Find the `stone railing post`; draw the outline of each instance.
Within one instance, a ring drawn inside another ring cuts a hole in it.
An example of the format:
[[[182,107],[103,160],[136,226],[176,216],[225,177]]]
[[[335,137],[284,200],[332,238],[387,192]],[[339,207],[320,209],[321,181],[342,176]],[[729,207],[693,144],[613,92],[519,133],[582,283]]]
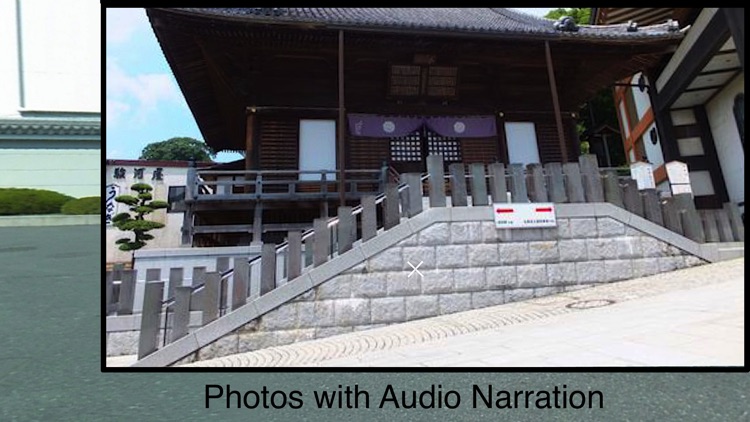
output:
[[[463,163],[454,163],[449,165],[450,176],[452,207],[463,206],[468,206],[465,168]]]
[[[362,197],[361,201],[362,211],[361,215],[362,233],[362,241],[365,242],[375,237],[377,232],[377,217],[376,200],[375,196],[369,195]]]
[[[563,163],[562,169],[565,176],[565,183],[567,196],[570,203],[579,203],[586,202],[582,181],[582,177],[580,171],[579,163]]]
[[[446,207],[445,179],[443,159],[442,155],[428,155],[427,160],[428,181],[429,187],[429,195],[430,207]]]
[[[158,347],[158,339],[160,326],[162,305],[162,299],[164,287],[164,283],[160,281],[145,282],[143,307],[141,315],[141,319],[138,349],[138,360],[156,351]]]
[[[246,257],[236,257],[233,262],[234,272],[233,270],[232,309],[234,310],[246,304],[248,294],[249,278],[249,264]]]
[[[489,205],[486,180],[485,165],[481,163],[475,163],[470,165],[470,171],[472,176],[471,183],[472,205],[475,206],[484,206]]]
[[[490,191],[493,203],[508,203],[506,176],[505,171],[505,165],[502,163],[493,163],[489,165],[490,179]]]
[[[550,201],[556,203],[564,203],[568,202],[565,186],[563,172],[561,163],[547,163],[543,166],[546,173],[546,181],[548,189]]]
[[[529,202],[523,165],[515,163],[510,165],[510,172],[511,182],[510,186],[511,196],[511,202],[516,203],[525,203]]]

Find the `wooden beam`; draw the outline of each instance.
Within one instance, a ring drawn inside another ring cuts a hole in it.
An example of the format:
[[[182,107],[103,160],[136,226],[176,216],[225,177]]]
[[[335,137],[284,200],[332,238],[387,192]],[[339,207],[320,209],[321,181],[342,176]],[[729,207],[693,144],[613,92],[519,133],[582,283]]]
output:
[[[656,97],[656,101],[652,102],[657,111],[669,109],[687,87],[714,56],[729,37],[726,18],[722,13],[716,13],[711,19],[703,31],[674,71],[672,76],[661,89]]]
[[[734,41],[734,45],[737,49],[737,54],[740,58],[740,65],[742,65],[742,70],[745,70],[745,8],[724,7],[726,8],[722,8],[726,17],[730,32]]]
[[[545,41],[545,53],[550,86],[555,117],[558,137],[561,150],[562,162],[566,163],[568,162],[567,151],[565,143],[562,121],[554,71],[549,43],[549,41]]]

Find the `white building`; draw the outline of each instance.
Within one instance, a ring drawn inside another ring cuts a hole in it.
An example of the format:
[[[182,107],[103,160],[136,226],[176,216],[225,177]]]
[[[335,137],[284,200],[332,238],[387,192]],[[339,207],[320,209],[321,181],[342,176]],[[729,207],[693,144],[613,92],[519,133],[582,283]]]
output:
[[[176,248],[181,246],[181,229],[183,221],[184,213],[172,208],[172,204],[184,198],[184,190],[188,166],[188,161],[156,161],[134,160],[106,160],[106,193],[105,202],[106,250],[106,260],[107,264],[118,263],[124,263],[129,264],[131,260],[131,252],[120,251],[115,243],[118,238],[133,237],[132,232],[123,232],[112,225],[110,220],[116,214],[128,211],[128,206],[114,201],[115,195],[134,194],[130,189],[133,184],[141,182],[149,184],[153,187],[152,195],[154,200],[161,200],[170,203],[169,209],[160,209],[148,215],[147,219],[165,224],[164,228],[154,230],[148,233],[156,236],[142,250],[165,248]]]
[[[652,69],[643,79],[643,87],[639,86],[643,74],[637,74],[615,89],[615,99],[618,110],[625,150],[630,162],[647,161],[653,165],[655,178],[661,189],[670,189],[665,163],[672,161],[684,162],[687,166],[691,190],[698,208],[720,208],[727,202],[736,204],[744,214],[744,177],[745,163],[744,140],[744,9],[722,8],[603,8],[594,13],[598,24],[608,24],[631,21],[644,26],[666,18],[682,19],[679,24],[687,31],[679,46],[658,69]]]
[[[88,0],[60,0],[43,2],[31,0],[1,0],[0,5],[0,188],[21,187],[52,190],[76,197],[101,195],[100,175],[101,167],[100,113],[101,109],[101,9],[99,2]]]

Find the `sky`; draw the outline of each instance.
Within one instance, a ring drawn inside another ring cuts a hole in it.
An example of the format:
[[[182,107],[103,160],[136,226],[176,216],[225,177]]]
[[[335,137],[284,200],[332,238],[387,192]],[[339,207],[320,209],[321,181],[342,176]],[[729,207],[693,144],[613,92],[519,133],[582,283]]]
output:
[[[185,136],[203,140],[203,137],[162,53],[143,9],[106,9],[106,159],[137,159],[145,146],[150,143],[166,140],[172,137]],[[516,8],[515,10],[543,17],[552,8]],[[219,153],[214,161],[225,162],[240,159],[241,155],[234,153]]]

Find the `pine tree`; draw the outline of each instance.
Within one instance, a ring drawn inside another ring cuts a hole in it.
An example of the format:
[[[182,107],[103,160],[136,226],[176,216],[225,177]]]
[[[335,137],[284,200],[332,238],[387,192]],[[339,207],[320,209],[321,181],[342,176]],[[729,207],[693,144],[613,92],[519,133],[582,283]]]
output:
[[[168,204],[164,201],[156,200],[152,200],[152,187],[145,183],[136,183],[130,187],[138,195],[122,195],[115,197],[115,201],[129,206],[129,212],[123,212],[116,215],[111,219],[114,226],[123,231],[131,231],[135,234],[135,239],[125,238],[118,239],[115,243],[119,245],[119,249],[125,251],[134,251],[143,247],[148,240],[152,240],[155,237],[147,232],[151,230],[163,228],[165,224],[153,221],[146,220],[145,216],[161,208],[167,208]]]

